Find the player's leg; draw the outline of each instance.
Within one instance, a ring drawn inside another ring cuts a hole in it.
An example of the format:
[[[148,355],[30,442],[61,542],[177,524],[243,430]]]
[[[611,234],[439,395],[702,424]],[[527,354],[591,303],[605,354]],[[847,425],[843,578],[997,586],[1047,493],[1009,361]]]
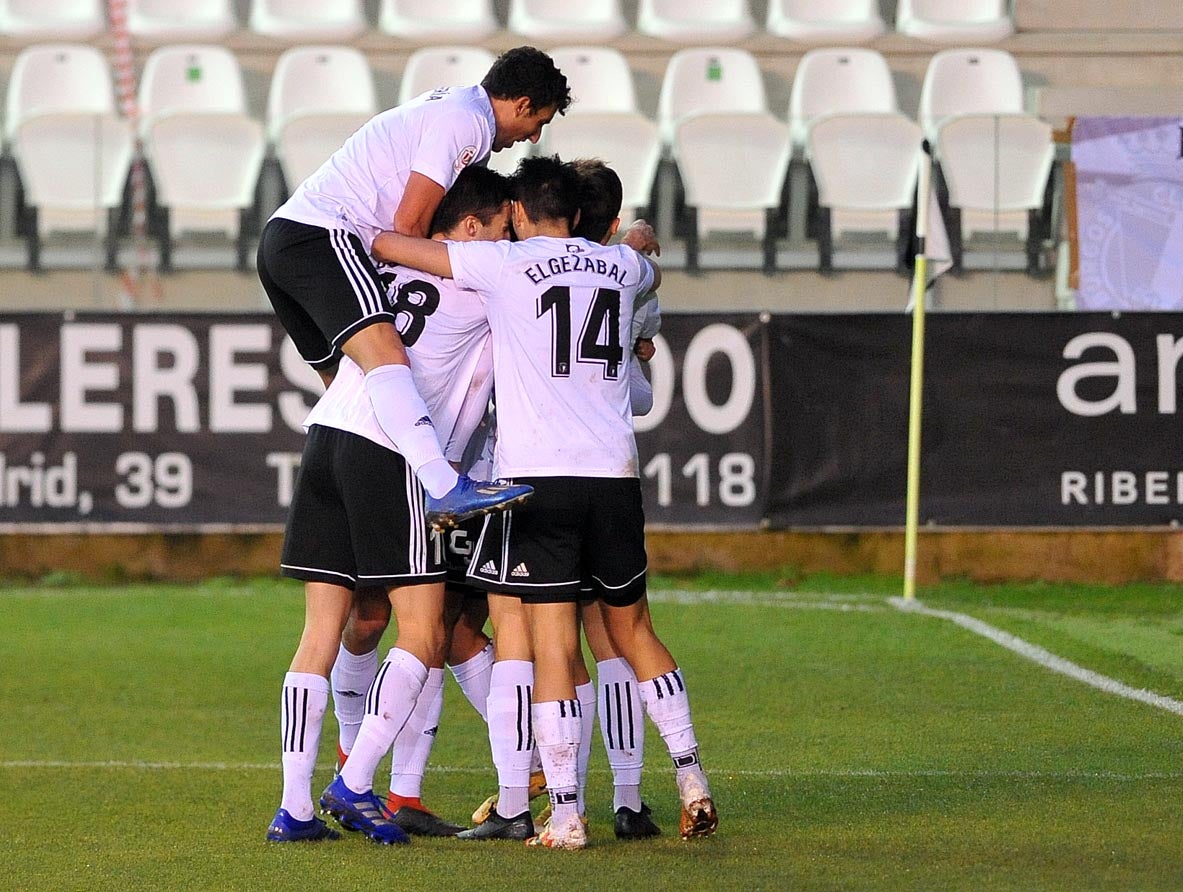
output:
[[[330,677],[334,709],[338,724],[338,770],[344,762],[352,748],[364,716],[365,695],[377,674],[379,663],[378,644],[389,623],[391,613],[389,601],[384,590],[372,587],[358,590],[341,638],[341,645]]]
[[[459,835],[459,839],[472,840],[505,839],[525,840],[534,836],[534,825],[529,808],[530,771],[534,745],[534,732],[530,708],[535,674],[527,620],[519,599],[514,596],[489,593],[487,600],[489,615],[493,627],[494,661],[491,671],[486,712],[491,755],[498,775],[498,794],[485,802],[473,817],[476,827]]]
[[[643,709],[635,675],[629,663],[617,653],[608,636],[603,615],[605,608],[600,601],[584,605],[581,615],[585,637],[596,663],[596,679],[599,692],[599,717],[601,733],[613,779],[614,789],[614,834],[621,839],[642,839],[660,835],[660,830],[650,817],[651,811],[641,798],[640,790],[643,762],[645,725]]]
[[[596,701],[595,686],[591,680],[578,639],[578,632],[573,656],[572,673],[574,684],[575,697],[580,707],[581,727],[577,761],[578,793],[577,803],[578,812],[586,824],[586,785],[590,761],[591,746],[595,723]],[[582,614],[582,604],[578,613]]]
[[[643,708],[658,729],[673,761],[682,804],[681,831],[683,838],[708,835],[716,830],[718,820],[705,773],[701,766],[685,681],[671,654],[654,631],[645,593],[646,563],[640,488],[639,481],[634,478],[601,482],[602,497],[596,501],[596,537],[589,555],[589,574],[604,604],[605,627],[614,650],[626,659],[636,675]]]

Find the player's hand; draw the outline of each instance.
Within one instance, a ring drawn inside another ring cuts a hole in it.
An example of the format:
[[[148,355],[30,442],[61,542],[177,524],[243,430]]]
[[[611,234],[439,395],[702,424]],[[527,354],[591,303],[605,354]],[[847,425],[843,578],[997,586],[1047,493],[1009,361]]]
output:
[[[642,361],[647,362],[652,358],[656,351],[655,345],[653,339],[643,338],[637,338],[634,347],[634,354]]]
[[[632,223],[621,238],[622,243],[647,256],[654,254],[660,257],[660,246],[654,228],[646,221],[639,219]]]

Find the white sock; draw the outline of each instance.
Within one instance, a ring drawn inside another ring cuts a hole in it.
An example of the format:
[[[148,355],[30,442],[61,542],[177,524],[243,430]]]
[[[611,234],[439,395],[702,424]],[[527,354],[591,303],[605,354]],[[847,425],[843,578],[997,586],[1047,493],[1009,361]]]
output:
[[[531,717],[531,694],[534,676],[533,662],[528,661],[504,660],[494,663],[491,672],[487,709],[489,736],[492,756],[498,775],[499,789],[497,810],[503,817],[512,818],[529,809],[528,791],[531,759],[534,749],[534,735]]]
[[[493,645],[490,641],[480,652],[462,663],[449,667],[462,692],[483,719],[487,721],[487,705],[493,662]]]
[[[403,727],[394,740],[392,758],[390,791],[396,795],[411,798],[420,797],[425,770],[435,738],[443,705],[444,674],[442,668],[430,668],[420,695],[414,708]]]
[[[583,727],[579,700],[566,700],[537,702],[532,705],[533,722],[552,808],[552,820],[560,825],[578,814],[578,750]]]
[[[331,686],[334,710],[339,728],[339,747],[347,755],[351,751],[365,713],[365,696],[378,671],[378,655],[376,649],[360,655],[354,654],[341,645],[331,673]]]
[[[426,680],[428,670],[413,654],[395,647],[389,653],[367,695],[365,716],[353,749],[341,772],[341,778],[350,790],[361,793],[371,790],[374,772],[413,710]]]
[[[622,657],[596,663],[597,681],[600,691],[599,724],[614,782],[614,812],[624,806],[638,812],[641,808],[640,786],[643,763],[644,735],[644,714],[636,679],[630,664]]]
[[[316,674],[289,672],[285,674],[281,702],[281,731],[283,787],[281,807],[297,820],[308,821],[314,816],[311,792],[311,783],[319,746],[320,736],[329,695],[329,685],[326,679]]]
[[[380,426],[406,460],[429,493],[436,498],[443,496],[455,486],[459,476],[445,459],[427,407],[416,389],[410,367],[402,365],[391,364],[378,366],[365,375],[364,386]]]
[[[580,706],[581,726],[577,763],[578,797],[577,805],[580,814],[586,814],[585,792],[595,720],[596,697],[595,684],[589,682],[576,687],[575,692]]]
[[[680,788],[684,777],[694,777],[705,794],[708,795],[705,775],[700,764],[688,697],[680,670],[675,669],[670,672],[638,684],[646,712],[658,729],[666,745],[674,764]]]

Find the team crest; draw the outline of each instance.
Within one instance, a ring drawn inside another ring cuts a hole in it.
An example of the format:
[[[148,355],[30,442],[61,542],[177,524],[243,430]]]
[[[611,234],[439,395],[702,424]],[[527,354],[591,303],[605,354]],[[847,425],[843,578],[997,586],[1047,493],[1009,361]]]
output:
[[[471,145],[464,148],[454,163],[454,172],[459,173],[475,159],[477,150],[475,146]]]

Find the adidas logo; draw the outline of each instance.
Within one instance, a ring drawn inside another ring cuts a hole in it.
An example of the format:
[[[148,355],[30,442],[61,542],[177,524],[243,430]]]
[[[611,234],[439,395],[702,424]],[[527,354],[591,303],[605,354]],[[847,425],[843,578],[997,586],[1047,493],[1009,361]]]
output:
[[[511,571],[511,576],[518,577],[529,577],[529,572],[524,562],[521,563]]]
[[[481,566],[479,572],[483,574],[497,574],[497,569],[495,564],[492,560],[488,560],[485,564]]]
[[[335,690],[334,694],[340,697],[351,698],[360,698],[363,694],[350,690]]]
[[[429,416],[423,416],[415,422],[414,426],[416,427],[425,425],[430,426],[434,426],[432,421]]]
[[[433,738],[437,736],[438,730],[438,725],[424,731],[424,734]]]

